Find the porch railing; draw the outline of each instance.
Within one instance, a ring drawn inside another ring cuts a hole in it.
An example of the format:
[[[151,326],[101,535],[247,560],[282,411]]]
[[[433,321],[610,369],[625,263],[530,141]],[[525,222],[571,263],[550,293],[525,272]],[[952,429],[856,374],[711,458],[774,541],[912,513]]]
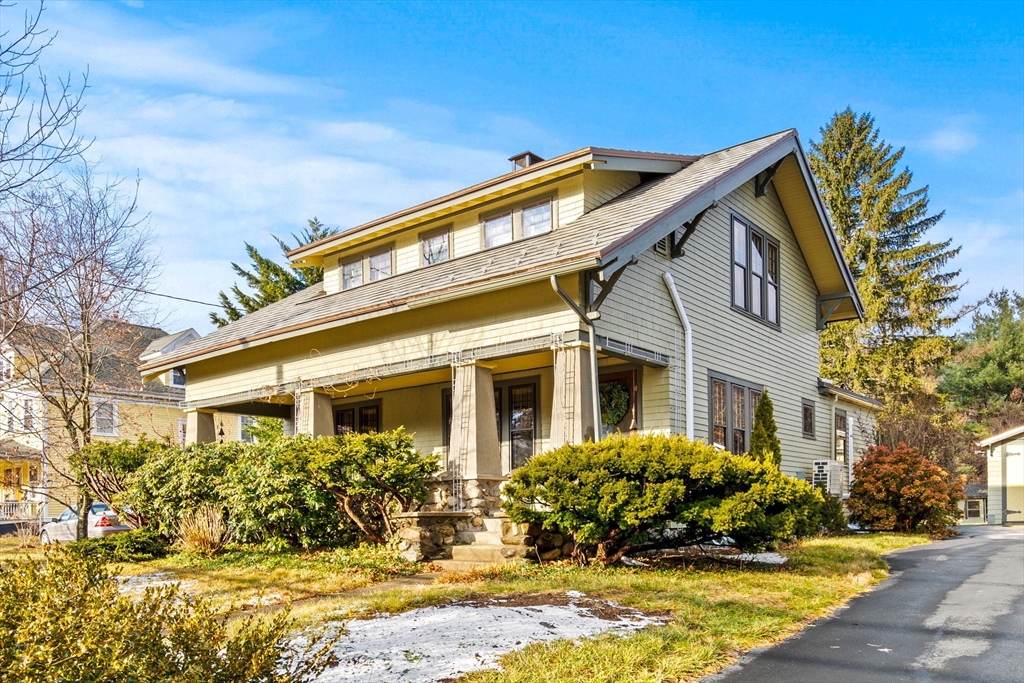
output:
[[[0,503],[0,521],[23,520],[33,520],[39,518],[41,511],[41,503],[37,501],[4,501]]]

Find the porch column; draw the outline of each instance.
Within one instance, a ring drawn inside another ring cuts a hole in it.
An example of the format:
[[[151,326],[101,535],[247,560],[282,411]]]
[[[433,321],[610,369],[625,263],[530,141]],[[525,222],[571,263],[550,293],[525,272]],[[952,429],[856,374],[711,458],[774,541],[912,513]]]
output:
[[[321,391],[307,390],[300,393],[298,397],[299,402],[297,432],[314,437],[335,434],[333,411],[330,395]]]
[[[216,428],[214,420],[214,411],[197,409],[186,411],[186,425],[185,444],[204,443],[214,443],[217,439]]]
[[[492,373],[490,368],[474,362],[456,365],[452,397],[452,420],[448,469],[454,478],[471,479],[502,479],[501,452],[495,417],[496,413]]]
[[[591,373],[587,351],[581,342],[555,347],[553,372],[554,378],[554,391],[552,405],[550,441],[551,449],[566,444],[580,444],[595,438]]]

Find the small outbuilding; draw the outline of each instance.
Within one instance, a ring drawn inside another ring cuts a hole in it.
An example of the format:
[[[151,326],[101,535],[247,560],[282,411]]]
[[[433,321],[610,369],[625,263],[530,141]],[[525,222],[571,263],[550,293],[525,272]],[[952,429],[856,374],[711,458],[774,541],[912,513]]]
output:
[[[987,510],[988,493],[987,488],[987,483],[967,483],[964,488],[965,499],[959,503],[963,518],[961,524],[983,525],[988,523]]]
[[[1024,424],[983,440],[978,443],[986,452],[988,491],[988,524],[1024,523]]]

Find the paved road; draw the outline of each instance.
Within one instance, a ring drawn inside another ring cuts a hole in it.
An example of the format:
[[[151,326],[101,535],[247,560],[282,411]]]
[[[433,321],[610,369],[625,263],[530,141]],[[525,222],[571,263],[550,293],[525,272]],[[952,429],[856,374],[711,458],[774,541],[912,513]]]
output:
[[[963,536],[897,552],[887,557],[891,570],[890,578],[831,617],[817,621],[795,637],[773,647],[751,652],[734,666],[708,679],[704,683],[870,683],[891,682],[930,683],[1024,683],[1024,527],[962,527]]]

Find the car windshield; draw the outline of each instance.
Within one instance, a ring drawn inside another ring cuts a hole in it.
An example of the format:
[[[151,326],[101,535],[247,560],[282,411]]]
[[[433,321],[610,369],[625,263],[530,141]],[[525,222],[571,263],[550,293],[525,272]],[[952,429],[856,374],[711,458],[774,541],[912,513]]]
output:
[[[93,503],[90,509],[90,514],[99,514],[110,510],[109,506],[104,503]]]

